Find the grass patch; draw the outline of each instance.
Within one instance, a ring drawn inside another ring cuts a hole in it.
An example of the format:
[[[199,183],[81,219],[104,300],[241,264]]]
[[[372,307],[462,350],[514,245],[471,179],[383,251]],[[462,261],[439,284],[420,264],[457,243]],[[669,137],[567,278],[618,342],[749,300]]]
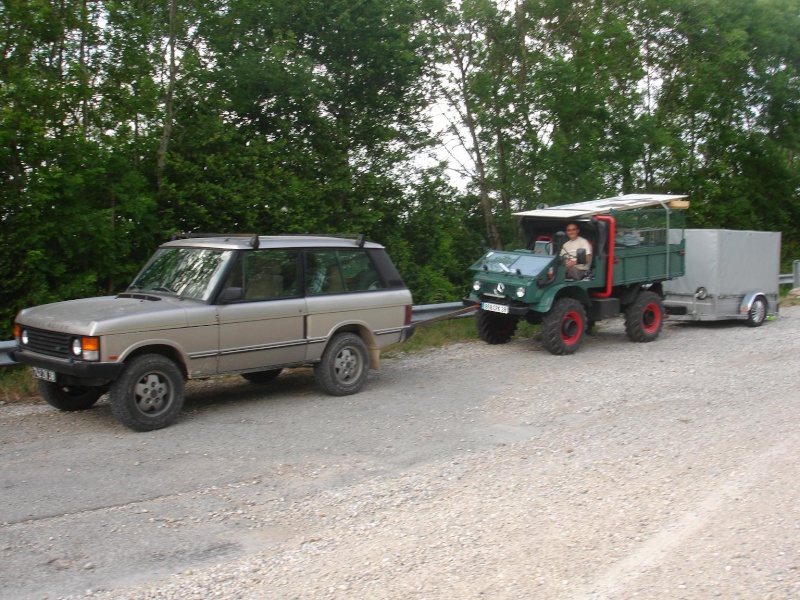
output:
[[[390,358],[401,353],[417,352],[430,348],[439,348],[452,343],[471,341],[478,339],[474,319],[470,317],[466,317],[441,321],[417,327],[412,337],[407,341],[389,346],[382,355]]]
[[[0,401],[8,403],[18,402],[38,396],[38,391],[36,383],[28,367],[18,366],[0,368]]]
[[[441,321],[418,327],[412,337],[405,342],[392,345],[383,350],[382,356],[392,358],[405,354],[423,351],[432,348],[439,348],[455,343],[478,340],[474,316]],[[0,367],[0,402],[17,403],[40,399],[36,383],[29,368],[24,366]],[[529,324],[522,320],[519,324],[514,338],[529,338],[537,335],[538,327]]]
[[[407,341],[390,346],[381,353],[384,357],[391,358],[403,354],[418,352],[432,348],[440,348],[450,344],[469,341],[479,340],[475,325],[475,320],[472,316],[441,321],[418,327],[412,337]],[[538,331],[538,327],[521,320],[518,325],[514,339],[534,337]]]

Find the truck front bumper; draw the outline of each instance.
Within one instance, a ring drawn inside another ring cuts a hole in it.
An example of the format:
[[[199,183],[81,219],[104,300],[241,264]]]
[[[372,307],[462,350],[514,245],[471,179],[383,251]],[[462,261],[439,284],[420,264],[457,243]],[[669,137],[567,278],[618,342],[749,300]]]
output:
[[[28,351],[18,349],[11,352],[12,358],[19,363],[52,371],[56,373],[60,382],[76,385],[104,385],[118,378],[119,375],[124,367],[124,363],[109,363],[78,361],[70,359],[62,359],[46,356]]]
[[[493,298],[485,301],[494,304],[503,305],[508,307],[508,313],[504,313],[512,316],[521,317],[525,316],[530,310],[528,306],[518,302],[501,299],[494,300]],[[483,310],[482,305],[484,301],[468,297],[462,299],[462,304],[465,306],[473,306],[477,309]]]

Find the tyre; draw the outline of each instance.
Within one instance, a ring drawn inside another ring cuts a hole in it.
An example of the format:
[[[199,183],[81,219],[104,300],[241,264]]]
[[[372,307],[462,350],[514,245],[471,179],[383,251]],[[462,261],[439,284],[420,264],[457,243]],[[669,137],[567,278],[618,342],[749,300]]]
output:
[[[242,377],[249,382],[261,384],[264,383],[268,383],[276,379],[282,371],[280,367],[279,369],[275,369],[253,372],[247,373],[243,373]]]
[[[628,338],[635,342],[651,342],[658,338],[663,325],[664,317],[664,309],[660,296],[653,291],[641,291],[635,300],[625,311],[625,328]]]
[[[137,431],[151,431],[166,427],[176,419],[183,405],[184,399],[184,376],[177,364],[168,358],[157,354],[148,354],[135,357],[128,362],[120,377],[111,384],[110,395],[112,412],[119,421],[128,427]]]
[[[317,386],[325,393],[336,396],[342,396],[356,393],[362,388],[368,373],[369,362],[366,346],[358,335],[351,333],[341,333],[334,336],[328,344],[319,363],[315,365],[314,374]]]
[[[489,344],[501,344],[506,343],[511,339],[515,332],[518,324],[518,319],[511,316],[480,310],[476,312],[476,328],[480,339]]]
[[[107,391],[106,387],[75,386],[59,384],[60,383],[37,380],[37,384],[39,392],[42,397],[48,404],[61,411],[78,411],[85,410],[93,406],[103,394]]]
[[[554,355],[566,355],[574,353],[583,342],[586,325],[586,315],[584,307],[580,301],[570,298],[561,298],[556,300],[552,308],[544,317],[540,326],[540,330],[545,348]]]
[[[748,312],[746,322],[749,327],[757,327],[763,324],[766,319],[768,307],[766,300],[763,296],[757,296],[754,300]]]

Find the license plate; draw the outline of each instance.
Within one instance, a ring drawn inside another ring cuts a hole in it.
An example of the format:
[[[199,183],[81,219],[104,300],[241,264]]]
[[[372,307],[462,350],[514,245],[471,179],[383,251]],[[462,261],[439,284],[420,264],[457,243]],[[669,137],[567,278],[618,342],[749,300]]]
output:
[[[495,304],[496,303],[483,302],[481,306],[482,310],[500,313],[507,314],[509,313],[509,308],[507,305]]]
[[[54,371],[36,367],[32,367],[32,371],[34,378],[46,381],[52,382],[56,382],[56,374]]]

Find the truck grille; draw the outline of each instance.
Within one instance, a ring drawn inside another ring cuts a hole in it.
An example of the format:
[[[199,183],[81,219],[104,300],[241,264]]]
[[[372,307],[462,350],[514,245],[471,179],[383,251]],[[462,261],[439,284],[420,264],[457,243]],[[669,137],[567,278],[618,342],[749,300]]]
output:
[[[26,328],[28,339],[28,343],[22,347],[26,349],[42,354],[54,357],[65,358],[70,358],[70,349],[72,336],[69,334],[36,329]]]

